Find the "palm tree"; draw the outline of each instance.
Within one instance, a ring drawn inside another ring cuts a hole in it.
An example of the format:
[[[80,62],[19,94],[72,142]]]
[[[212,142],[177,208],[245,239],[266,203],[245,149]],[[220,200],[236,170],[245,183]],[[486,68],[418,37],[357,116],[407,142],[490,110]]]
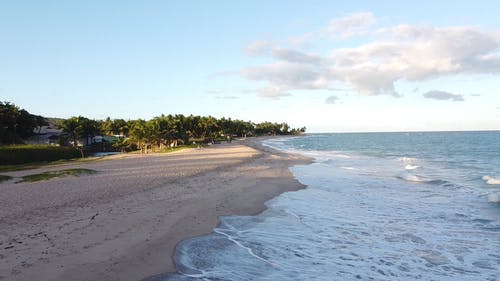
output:
[[[95,120],[89,119],[81,116],[79,117],[78,118],[78,123],[77,130],[80,136],[85,137],[86,141],[86,146],[90,145],[89,144],[89,138],[91,139],[95,136],[100,132],[100,124]]]
[[[109,117],[107,117],[101,124],[101,130],[106,134],[111,135],[109,134],[114,134],[114,125],[113,127],[114,120],[113,120]]]
[[[49,124],[47,120],[47,119],[42,116],[36,115],[35,118],[36,125],[38,128],[38,134],[40,134],[42,127],[47,125]]]
[[[191,128],[190,124],[190,120],[182,114],[179,114],[174,116],[176,129],[177,137],[178,139],[182,140],[183,145],[184,144],[188,144],[189,142],[189,136]]]
[[[154,137],[155,131],[153,122],[149,121],[147,122],[141,119],[137,119],[139,120],[131,121],[130,138],[133,142],[135,142],[137,146],[141,151],[143,153],[147,153],[149,148],[154,141]]]
[[[73,142],[73,146],[77,146],[77,141],[79,126],[79,118],[77,117],[72,117],[70,118],[62,121],[60,125],[60,126],[63,131],[64,132],[68,134],[70,138]]]
[[[201,129],[202,134],[201,136],[204,140],[205,142],[208,137],[208,140],[212,140],[218,136],[219,132],[219,128],[218,124],[217,119],[211,116],[207,116],[209,117],[201,117],[199,122],[198,125]]]
[[[123,136],[127,136],[129,131],[128,122],[123,119],[114,119],[113,121],[113,125],[114,133]]]
[[[128,134],[129,128],[127,121],[123,119],[112,119],[108,117],[102,122],[101,126],[101,130],[106,134],[109,135],[116,135],[125,136]]]

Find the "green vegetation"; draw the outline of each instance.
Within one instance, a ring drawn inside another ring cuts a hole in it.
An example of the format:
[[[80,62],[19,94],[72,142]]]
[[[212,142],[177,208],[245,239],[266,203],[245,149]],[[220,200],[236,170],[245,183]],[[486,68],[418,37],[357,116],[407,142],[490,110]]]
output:
[[[62,121],[59,125],[62,130],[67,133],[70,140],[75,147],[77,143],[77,138],[81,137],[85,139],[85,144],[87,147],[90,143],[89,140],[96,135],[100,134],[101,130],[101,125],[98,121],[89,119],[85,117],[80,116],[78,117],[72,117],[68,119]]]
[[[28,176],[23,176],[21,181],[18,182],[33,182],[45,180],[49,180],[49,179],[57,177],[76,176],[92,174],[96,173],[98,171],[87,169],[65,169],[67,170],[63,170],[46,172],[38,174],[26,175]]]
[[[285,123],[279,123],[265,122],[256,124],[249,121],[235,120],[223,118],[217,119],[211,116],[206,117],[189,115],[185,116],[180,114],[178,115],[162,115],[154,118],[148,121],[140,119],[138,120],[125,121],[121,119],[112,120],[108,118],[102,123],[103,132],[109,134],[118,134],[123,136],[123,140],[114,145],[122,151],[139,150],[144,153],[162,151],[167,147],[190,144],[194,141],[198,143],[207,143],[219,139],[224,139],[228,136],[235,137],[240,137],[266,135],[293,135],[305,133],[305,128],[295,129],[290,129],[289,125]]]
[[[10,146],[0,146],[0,163],[3,165],[11,165],[35,162],[43,162],[54,161],[62,159],[69,159],[74,158],[81,157],[81,154],[79,150],[73,147],[65,147],[42,145],[12,145]]]
[[[214,143],[224,140],[230,140],[234,137],[269,135],[296,135],[304,133],[306,128],[293,129],[286,123],[276,123],[270,122],[254,123],[250,121],[234,120],[230,118],[220,118],[179,114],[175,115],[161,115],[148,120],[139,119],[135,120],[114,119],[94,120],[81,116],[66,119],[54,118],[45,118],[41,116],[33,115],[9,102],[0,102],[0,170],[12,165],[42,162],[49,162],[82,157],[93,152],[119,151],[123,152],[138,151],[142,153],[155,152],[171,152],[182,146],[187,146],[193,143],[200,144]],[[48,121],[62,129],[62,134],[58,138],[59,146],[35,145],[18,145],[42,130],[42,126],[49,125]],[[94,136],[103,136],[97,141],[93,141]]]
[[[46,119],[44,117],[30,114],[27,110],[21,109],[13,104],[8,102],[0,102],[0,144],[14,144],[23,143],[23,139],[33,136],[37,127],[39,129],[43,126],[48,124]]]
[[[223,118],[219,119],[211,116],[206,117],[200,116],[176,114],[178,115],[163,115],[147,120],[140,119],[136,120],[112,119],[108,118],[102,121],[92,120],[82,116],[74,117],[61,121],[60,126],[65,134],[66,140],[61,143],[71,143],[74,147],[80,138],[85,139],[85,146],[89,149],[89,140],[96,135],[108,135],[120,136],[107,149],[113,149],[121,152],[139,150],[143,153],[164,151],[166,148],[189,144],[194,141],[198,143],[206,143],[229,136],[236,137],[267,135],[297,135],[305,132],[305,127],[298,129],[291,129],[287,123],[279,123],[265,122],[256,124],[249,121],[235,120]]]
[[[8,180],[12,179],[12,177],[3,175],[0,175],[0,183],[4,181],[8,181]]]

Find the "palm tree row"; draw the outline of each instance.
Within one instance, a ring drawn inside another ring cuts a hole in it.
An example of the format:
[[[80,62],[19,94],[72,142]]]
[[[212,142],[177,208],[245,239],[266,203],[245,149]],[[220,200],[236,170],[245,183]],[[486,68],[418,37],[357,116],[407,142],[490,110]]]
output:
[[[121,148],[128,147],[131,149],[139,149],[144,152],[194,142],[209,142],[224,136],[234,136],[283,135],[299,134],[305,132],[305,127],[298,129],[291,129],[287,123],[275,123],[271,122],[255,123],[249,121],[235,120],[231,119],[189,115],[185,116],[181,114],[175,115],[163,115],[155,117],[150,120],[146,120],[140,119],[136,120],[112,119],[108,118],[101,121],[89,119],[81,116],[67,119],[61,122],[60,126],[74,145],[77,143],[77,138],[85,138],[87,146],[92,137],[100,134],[120,136],[120,140],[115,145]]]

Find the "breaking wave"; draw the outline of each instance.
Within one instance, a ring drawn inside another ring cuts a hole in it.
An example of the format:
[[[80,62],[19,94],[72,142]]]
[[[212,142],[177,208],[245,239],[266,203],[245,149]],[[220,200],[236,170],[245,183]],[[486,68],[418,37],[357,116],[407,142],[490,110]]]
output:
[[[221,223],[212,234],[193,238],[180,243],[176,249],[175,257],[178,273],[150,280],[193,281],[312,280],[316,281],[347,280],[499,280],[500,272],[500,220],[498,216],[500,193],[495,187],[486,187],[485,183],[492,185],[500,184],[500,179],[479,174],[499,175],[500,160],[488,153],[495,150],[500,134],[486,135],[479,133],[423,133],[413,136],[411,144],[404,143],[409,138],[405,135],[391,134],[335,134],[311,135],[301,138],[271,140],[268,145],[290,151],[298,152],[316,159],[316,163],[290,168],[297,179],[308,187],[300,191],[285,193],[268,202],[268,209],[257,216],[237,216],[221,217]],[[494,147],[479,147],[490,144]]]
[[[488,176],[483,176],[482,178],[487,184],[492,185],[500,185],[500,178],[495,178]]]

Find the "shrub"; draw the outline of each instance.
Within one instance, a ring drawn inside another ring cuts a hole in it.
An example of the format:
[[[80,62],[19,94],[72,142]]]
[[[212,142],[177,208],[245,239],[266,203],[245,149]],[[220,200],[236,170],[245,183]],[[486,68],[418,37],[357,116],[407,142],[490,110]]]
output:
[[[81,157],[81,152],[77,148],[71,147],[45,146],[46,145],[16,145],[12,146],[0,146],[0,165],[9,165],[30,163],[37,162],[46,162],[55,161],[63,159],[69,159]]]

